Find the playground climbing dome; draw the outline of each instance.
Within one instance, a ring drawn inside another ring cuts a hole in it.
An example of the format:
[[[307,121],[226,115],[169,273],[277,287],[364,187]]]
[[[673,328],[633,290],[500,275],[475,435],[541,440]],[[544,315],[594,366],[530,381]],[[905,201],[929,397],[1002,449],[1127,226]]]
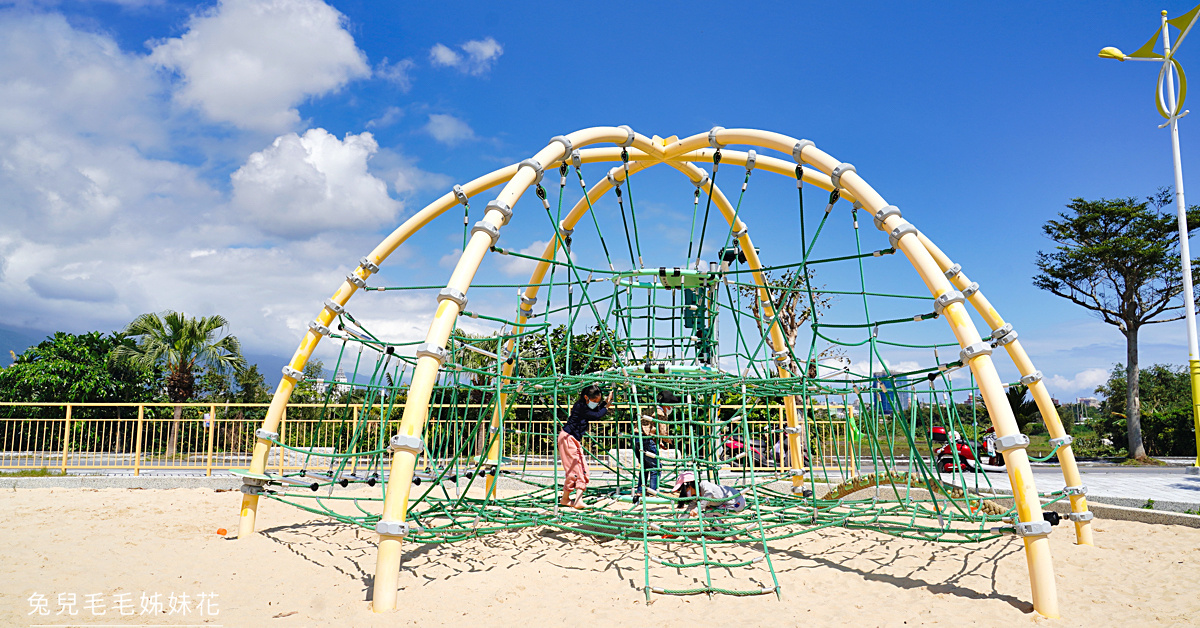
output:
[[[1090,515],[1070,445],[1045,385],[1014,332],[963,269],[910,222],[913,215],[887,203],[854,169],[805,141],[769,131],[718,128],[681,139],[644,136],[623,126],[589,128],[553,138],[532,157],[457,186],[400,225],[364,258],[320,307],[287,367],[257,438],[250,469],[244,470],[240,536],[253,535],[258,502],[265,497],[373,530],[380,535],[372,605],[378,612],[395,608],[402,543],[446,543],[519,528],[545,526],[621,540],[643,555],[645,594],[780,594],[771,556],[771,543],[835,525],[932,541],[970,543],[1015,533],[1024,542],[1035,610],[1048,618],[1059,615],[1042,499],[1068,499],[1078,543],[1091,545]],[[559,506],[562,477],[555,438],[581,388],[593,382],[617,394],[617,406],[583,441],[592,476],[584,511]],[[643,415],[662,425],[658,463],[666,486],[683,472],[739,489],[747,504],[741,511],[716,508],[688,515],[671,492],[632,499],[644,465],[629,448]],[[441,215],[462,216],[462,247],[448,281],[386,285],[379,270],[400,247]],[[1039,407],[1068,488],[1039,496],[1031,474],[1026,438],[1019,429],[993,361],[1006,352]],[[989,484],[979,471],[938,470],[926,456],[933,424],[973,436],[992,426],[1014,495],[1006,500],[975,488]],[[687,179],[688,246],[672,251],[647,228],[644,171],[659,165]],[[280,429],[292,392],[306,382],[304,368],[321,341],[337,343],[337,368],[356,374],[345,385],[325,385],[322,412],[304,428]],[[349,301],[360,291],[363,300],[399,292],[428,305],[433,317],[423,341],[404,342],[354,316]],[[505,249],[501,233],[516,214],[544,225],[547,241],[541,253]],[[520,260],[532,270],[527,282],[509,285],[473,283],[484,260]],[[794,184],[791,207],[754,205],[755,184],[768,172]],[[790,247],[759,252],[751,237],[755,221],[773,230],[795,228]],[[868,278],[915,273],[926,291],[912,295],[880,289]],[[899,350],[924,355],[926,367],[899,372],[885,356]],[[960,412],[953,397],[966,391],[983,399],[987,412]],[[301,462],[299,471],[267,470],[273,448]],[[654,412],[659,391],[672,391],[677,400],[666,418]],[[469,291],[517,295],[468,305]],[[967,307],[987,326],[981,335]]]

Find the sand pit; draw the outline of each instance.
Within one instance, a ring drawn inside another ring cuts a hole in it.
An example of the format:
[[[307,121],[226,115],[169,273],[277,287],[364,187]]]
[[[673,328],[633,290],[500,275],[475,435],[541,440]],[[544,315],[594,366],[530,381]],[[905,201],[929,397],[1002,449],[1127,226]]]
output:
[[[967,625],[1189,625],[1200,612],[1200,530],[1116,521],[1097,522],[1097,548],[1073,546],[1073,534],[1061,525],[1051,537],[1064,620],[1051,622],[1033,615],[1021,542],[1010,538],[972,546],[935,544],[894,538],[872,532],[827,529],[773,545],[772,554],[784,597],[655,597],[652,604],[644,603],[641,546],[555,530],[522,530],[446,546],[408,544],[401,579],[400,612],[374,615],[367,600],[374,568],[376,535],[266,500],[258,516],[263,534],[243,542],[216,534],[217,528],[236,529],[239,493],[207,490],[24,489],[0,493],[3,563],[0,569],[0,625],[208,625],[241,626],[551,625],[570,623],[677,626],[718,625],[829,625],[896,626],[920,624]],[[164,612],[141,615],[141,594],[160,594]],[[59,615],[61,594],[76,594],[76,616]],[[655,572],[667,586],[688,578],[659,566]],[[36,594],[45,595],[47,615],[29,614]],[[200,601],[216,603],[217,616],[199,614]],[[770,577],[761,569],[738,574],[741,586],[751,584],[749,574]],[[84,607],[89,595],[106,609],[104,616]],[[189,595],[189,613],[180,612],[180,593]],[[176,613],[170,614],[170,595],[176,595]]]

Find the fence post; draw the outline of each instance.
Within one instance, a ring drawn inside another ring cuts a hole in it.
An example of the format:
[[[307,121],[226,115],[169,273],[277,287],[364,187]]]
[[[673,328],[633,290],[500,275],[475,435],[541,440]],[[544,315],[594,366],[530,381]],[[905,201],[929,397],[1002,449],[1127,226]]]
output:
[[[65,475],[67,464],[67,459],[69,451],[72,405],[68,403],[66,406],[66,410],[64,424],[64,432],[62,450],[61,471]]]
[[[285,406],[282,411],[279,427],[279,442],[284,442],[285,436],[284,436],[287,418],[287,407]],[[278,469],[279,475],[283,476],[284,456],[286,450],[282,447],[278,447]]]
[[[138,404],[138,414],[136,434],[134,465],[135,476],[139,476],[140,472],[142,448],[144,417],[145,404]]]
[[[206,476],[211,477],[212,469],[213,444],[216,418],[215,403],[210,408],[209,418],[207,428],[207,444],[206,467]]]

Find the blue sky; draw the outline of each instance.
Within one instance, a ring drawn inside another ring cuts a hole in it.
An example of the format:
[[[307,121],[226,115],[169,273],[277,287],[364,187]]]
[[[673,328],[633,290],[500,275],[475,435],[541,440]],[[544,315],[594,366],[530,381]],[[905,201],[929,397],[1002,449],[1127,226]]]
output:
[[[1095,53],[1106,44],[1132,51],[1154,33],[1162,7],[1179,16],[1187,3],[762,3],[733,11],[728,3],[527,4],[250,1],[195,4],[125,1],[8,3],[0,12],[0,210],[0,296],[12,326],[41,330],[117,329],[141,312],[166,309],[225,314],[250,352],[290,356],[304,326],[346,273],[386,232],[452,185],[530,156],[555,135],[590,126],[627,124],[645,135],[688,135],[720,126],[762,128],[812,140],[857,171],[958,262],[1014,325],[1060,399],[1086,395],[1124,354],[1124,337],[1080,308],[1031,286],[1036,251],[1050,248],[1039,227],[1074,197],[1143,196],[1171,183],[1170,141],[1152,104],[1156,66],[1100,60]],[[649,172],[634,188],[657,265],[681,264],[691,212],[690,187],[676,177]],[[461,214],[438,221],[384,266],[383,279],[393,283],[444,284],[461,238]],[[746,217],[768,261],[786,259],[797,232],[794,186],[757,175],[748,193]],[[432,296],[390,294],[362,307],[365,317],[396,338],[415,339],[426,331]],[[1142,362],[1183,363],[1187,355],[1181,323],[1149,327],[1142,335]],[[522,250],[548,237],[540,208],[528,198],[500,244]],[[915,277],[898,263],[870,275],[872,287],[916,291]],[[1186,184],[1200,164],[1200,137],[1188,118],[1181,123]],[[525,269],[499,258],[482,270],[480,279],[513,281]],[[508,313],[513,295],[480,292],[473,301]],[[850,235],[845,202],[830,225],[832,242]],[[1187,70],[1199,56],[1186,43],[1179,57]],[[606,237],[623,245],[618,222],[605,223]],[[839,285],[849,276],[832,271],[820,278]],[[887,241],[875,232],[863,234],[881,249]],[[897,354],[895,363],[927,359]],[[814,190],[805,203],[824,205]]]

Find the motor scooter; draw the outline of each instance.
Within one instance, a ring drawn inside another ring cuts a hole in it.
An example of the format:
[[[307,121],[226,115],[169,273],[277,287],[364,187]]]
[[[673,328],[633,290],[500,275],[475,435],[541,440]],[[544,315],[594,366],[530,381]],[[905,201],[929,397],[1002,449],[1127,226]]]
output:
[[[941,426],[936,426],[931,429],[932,441],[944,444],[933,453],[935,465],[939,472],[947,473],[959,470],[970,472],[980,471],[989,472],[1006,472],[1006,467],[1003,458],[995,449],[995,437],[994,428],[990,427],[985,431],[980,441],[972,441],[964,438],[957,432]],[[954,457],[955,450],[958,454],[958,461],[956,464]]]

